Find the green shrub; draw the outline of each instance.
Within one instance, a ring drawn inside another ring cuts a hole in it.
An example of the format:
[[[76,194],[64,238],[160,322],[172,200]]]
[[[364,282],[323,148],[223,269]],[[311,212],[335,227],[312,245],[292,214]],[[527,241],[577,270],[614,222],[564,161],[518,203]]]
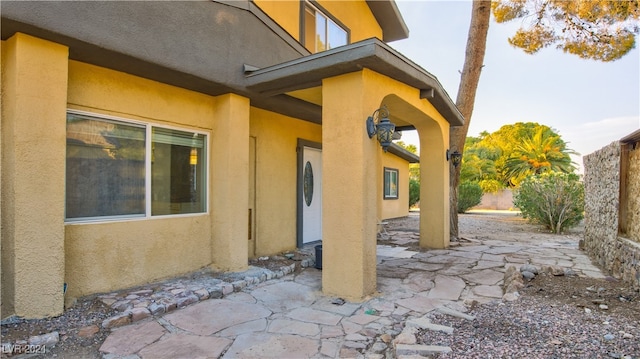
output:
[[[542,174],[529,177],[522,182],[514,197],[514,205],[520,209],[524,218],[536,223],[542,224],[555,233],[560,233],[565,229],[577,225],[583,219],[584,203],[584,187],[577,175],[554,172],[547,172]]]
[[[478,183],[482,189],[484,194],[485,193],[496,193],[500,190],[504,188],[505,188],[500,181],[493,179],[488,179],[486,180],[480,180]]]
[[[481,186],[476,182],[462,182],[458,188],[458,207],[457,209],[458,213],[463,213],[476,205],[480,204],[482,198],[483,192]]]
[[[409,206],[410,208],[414,206],[420,199],[420,181],[412,178],[409,181]]]

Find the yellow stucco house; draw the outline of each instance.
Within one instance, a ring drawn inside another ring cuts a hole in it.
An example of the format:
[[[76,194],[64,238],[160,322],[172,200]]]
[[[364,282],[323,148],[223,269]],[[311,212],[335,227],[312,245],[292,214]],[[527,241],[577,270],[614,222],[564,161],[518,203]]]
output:
[[[450,127],[463,124],[462,116],[436,78],[386,44],[409,35],[394,0],[314,1],[237,0],[233,1],[63,2],[1,1],[2,68],[1,175],[1,268],[2,318],[12,315],[30,318],[58,315],[64,308],[65,299],[137,285],[207,267],[227,271],[245,270],[250,257],[280,253],[319,239],[323,242],[323,292],[359,300],[376,291],[376,232],[379,219],[406,215],[407,164],[415,159],[392,145],[386,153],[368,131],[367,118],[386,107],[397,130],[418,129],[421,148],[421,247],[443,248],[449,246],[449,164],[446,157]]]

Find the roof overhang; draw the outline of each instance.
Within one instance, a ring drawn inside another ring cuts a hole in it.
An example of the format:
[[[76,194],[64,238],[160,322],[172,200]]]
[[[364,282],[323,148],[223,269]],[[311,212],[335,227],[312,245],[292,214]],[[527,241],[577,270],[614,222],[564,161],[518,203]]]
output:
[[[409,162],[410,163],[419,163],[421,158],[417,155],[394,143],[393,143],[388,147],[387,151]]]
[[[383,39],[385,42],[389,42],[408,38],[409,32],[407,25],[406,25],[394,0],[366,0],[366,2],[383,31]]]
[[[633,144],[634,143],[640,142],[640,128],[632,133],[622,138],[620,141],[622,143],[628,144],[629,143]]]
[[[435,77],[413,62],[378,39],[372,38],[366,40],[289,61],[276,65],[248,72],[246,78],[247,89],[268,96],[275,96],[298,90],[321,86],[323,79],[357,71],[367,68],[413,87],[419,89],[421,98],[427,99],[452,126],[461,126],[464,122],[464,118],[441,84]]]

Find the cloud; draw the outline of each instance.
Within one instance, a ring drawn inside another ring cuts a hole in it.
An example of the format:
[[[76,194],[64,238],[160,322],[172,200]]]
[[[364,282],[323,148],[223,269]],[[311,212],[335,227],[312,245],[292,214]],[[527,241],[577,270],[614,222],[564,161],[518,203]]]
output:
[[[569,147],[584,155],[591,153],[631,133],[640,128],[640,116],[626,116],[622,117],[612,117],[586,123],[568,128],[558,128],[564,140],[569,142]]]

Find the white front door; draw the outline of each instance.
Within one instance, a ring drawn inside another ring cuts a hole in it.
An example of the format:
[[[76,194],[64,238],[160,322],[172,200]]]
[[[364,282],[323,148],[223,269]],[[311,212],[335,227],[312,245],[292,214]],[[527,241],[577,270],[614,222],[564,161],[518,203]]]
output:
[[[303,193],[301,197],[302,214],[302,222],[303,226],[302,235],[302,244],[322,240],[322,153],[320,149],[308,147],[303,147],[302,176],[302,183]]]

